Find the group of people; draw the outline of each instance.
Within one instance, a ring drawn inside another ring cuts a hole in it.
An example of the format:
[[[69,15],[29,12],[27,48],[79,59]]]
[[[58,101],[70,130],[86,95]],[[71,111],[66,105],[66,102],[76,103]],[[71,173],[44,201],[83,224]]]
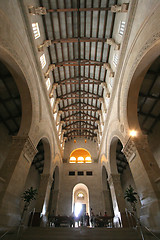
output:
[[[96,223],[96,218],[101,217],[102,215],[100,211],[98,215],[97,213],[96,216],[91,208],[91,213],[89,217],[89,214],[85,212],[85,213],[80,215],[79,217],[75,218],[74,219],[75,222],[77,222],[77,225],[80,226],[95,227]],[[105,212],[103,216],[106,217],[107,217],[107,212]]]

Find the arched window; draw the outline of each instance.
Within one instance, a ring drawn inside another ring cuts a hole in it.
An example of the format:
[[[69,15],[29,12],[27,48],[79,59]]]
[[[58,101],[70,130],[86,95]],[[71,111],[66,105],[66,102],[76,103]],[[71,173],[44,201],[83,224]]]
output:
[[[69,162],[72,163],[90,163],[92,162],[90,153],[85,149],[81,148],[80,148],[73,150],[71,154],[70,153],[70,158]]]
[[[89,156],[85,158],[85,162],[87,163],[91,163],[91,157]]]
[[[80,163],[84,163],[84,159],[81,155],[79,158],[78,156],[77,162]]]
[[[76,158],[74,156],[70,158],[70,163],[76,163]]]

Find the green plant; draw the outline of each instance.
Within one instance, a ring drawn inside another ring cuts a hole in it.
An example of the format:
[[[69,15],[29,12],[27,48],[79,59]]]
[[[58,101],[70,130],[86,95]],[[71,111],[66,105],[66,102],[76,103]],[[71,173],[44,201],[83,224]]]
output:
[[[37,189],[33,189],[33,187],[28,188],[24,193],[23,193],[21,197],[23,200],[25,204],[24,203],[24,208],[22,214],[21,219],[22,221],[25,211],[27,211],[28,208],[31,202],[31,201],[36,199],[37,191]]]
[[[137,198],[134,196],[138,194],[134,191],[134,189],[130,184],[129,187],[126,189],[124,197],[131,205],[133,211],[136,212],[136,208]]]

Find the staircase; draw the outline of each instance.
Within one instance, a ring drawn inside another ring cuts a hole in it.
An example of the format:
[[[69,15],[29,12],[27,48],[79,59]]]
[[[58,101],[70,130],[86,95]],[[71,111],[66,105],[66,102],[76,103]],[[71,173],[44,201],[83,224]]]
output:
[[[17,238],[15,234],[9,234],[2,239],[5,240],[55,240],[141,240],[140,236],[138,234],[134,229],[116,228],[89,228],[85,227],[73,228],[62,227],[58,228],[42,228],[36,227],[34,228],[30,228],[24,231],[20,238]]]

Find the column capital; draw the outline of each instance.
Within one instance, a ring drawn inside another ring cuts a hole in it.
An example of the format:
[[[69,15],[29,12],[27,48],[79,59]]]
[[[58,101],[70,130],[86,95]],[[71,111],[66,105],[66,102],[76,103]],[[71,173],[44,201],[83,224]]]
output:
[[[108,38],[106,41],[107,44],[113,46],[114,48],[114,50],[119,50],[120,48],[120,44],[116,43],[114,39],[112,38]]]
[[[46,73],[44,74],[45,78],[48,78],[49,76],[50,71],[52,71],[56,68],[55,64],[50,64]]]
[[[23,146],[23,154],[25,158],[27,158],[28,161],[31,162],[38,151],[37,150],[30,138],[28,135],[27,137],[21,136],[14,136],[12,137],[13,141],[13,144],[16,144],[17,147],[19,147]]]
[[[111,12],[115,12],[113,13],[120,12],[127,12],[128,10],[129,3],[124,3],[121,5],[112,5],[111,8]]]
[[[51,46],[52,43],[51,40],[45,40],[42,45],[41,43],[39,46],[37,46],[39,52],[44,51],[44,47],[48,47]]]
[[[41,7],[35,8],[34,6],[30,6],[29,5],[28,10],[31,15],[46,15],[47,13],[47,11],[45,7]]]

